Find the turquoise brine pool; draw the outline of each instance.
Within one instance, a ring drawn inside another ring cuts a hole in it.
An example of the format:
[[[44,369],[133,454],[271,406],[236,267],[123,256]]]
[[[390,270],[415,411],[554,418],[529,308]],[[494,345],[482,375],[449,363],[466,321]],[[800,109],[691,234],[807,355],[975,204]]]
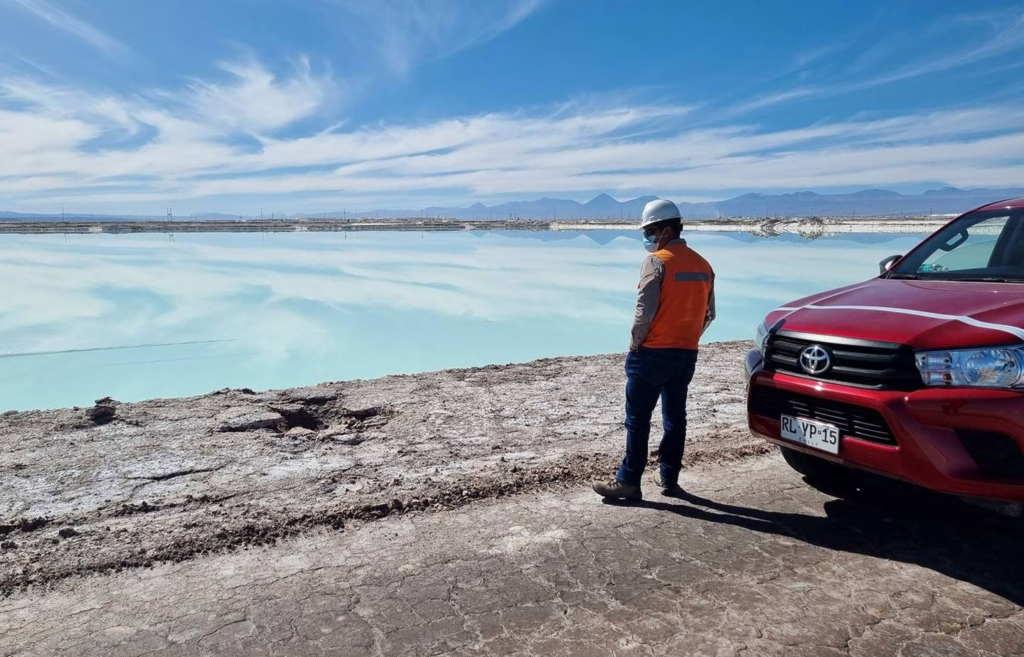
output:
[[[291,233],[0,236],[0,411],[87,405],[106,395],[124,401],[204,393],[224,387],[274,388],[557,356],[620,352],[627,349],[640,262],[646,255],[636,232],[594,231],[589,232]],[[766,239],[743,234],[689,233],[685,236],[716,268],[718,316],[704,341],[749,338],[766,311],[800,296],[872,277],[882,257],[905,252],[923,235],[852,235],[806,240],[788,236]]]

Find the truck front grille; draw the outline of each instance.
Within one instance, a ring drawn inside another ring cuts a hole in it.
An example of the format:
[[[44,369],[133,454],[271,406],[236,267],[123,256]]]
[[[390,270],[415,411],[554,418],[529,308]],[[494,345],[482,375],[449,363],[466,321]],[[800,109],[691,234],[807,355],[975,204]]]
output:
[[[922,382],[916,364],[913,350],[909,345],[820,337],[783,331],[778,331],[770,337],[766,346],[764,366],[766,370],[829,382],[845,384],[874,389],[910,391],[921,388]],[[831,368],[820,374],[809,374],[801,367],[800,357],[805,348],[819,346],[829,353],[832,363]]]
[[[851,404],[816,398],[811,396],[792,393],[775,388],[758,385],[751,389],[749,406],[752,413],[777,420],[782,414],[826,423],[837,427],[842,437],[849,437],[880,444],[894,446],[898,444],[896,439],[883,416],[876,410]]]

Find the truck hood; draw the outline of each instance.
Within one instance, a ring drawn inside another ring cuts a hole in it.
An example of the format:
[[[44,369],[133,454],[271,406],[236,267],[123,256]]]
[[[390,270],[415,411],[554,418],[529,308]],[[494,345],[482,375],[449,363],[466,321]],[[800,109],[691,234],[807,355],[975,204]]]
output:
[[[819,335],[908,344],[917,349],[952,349],[966,347],[1018,344],[1024,342],[1024,284],[940,281],[874,279],[864,283],[826,292],[793,302],[771,312],[766,319],[769,326],[781,330]]]

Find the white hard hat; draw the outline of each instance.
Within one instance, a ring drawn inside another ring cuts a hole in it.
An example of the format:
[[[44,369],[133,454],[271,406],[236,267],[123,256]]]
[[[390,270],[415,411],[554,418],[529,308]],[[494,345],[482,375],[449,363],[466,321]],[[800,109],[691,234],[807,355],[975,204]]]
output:
[[[675,219],[681,219],[680,213],[677,207],[673,202],[667,200],[660,199],[651,201],[646,204],[641,215],[640,230],[644,230],[651,225],[665,221]]]

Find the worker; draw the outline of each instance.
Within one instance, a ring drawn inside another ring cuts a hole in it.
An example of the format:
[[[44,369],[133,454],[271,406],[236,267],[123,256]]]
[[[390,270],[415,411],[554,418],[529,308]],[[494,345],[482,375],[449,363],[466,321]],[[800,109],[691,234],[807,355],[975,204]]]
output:
[[[645,204],[640,223],[645,247],[650,254],[642,263],[637,302],[629,349],[626,359],[625,456],[614,480],[593,483],[593,490],[605,498],[621,500],[642,500],[641,479],[647,462],[651,417],[659,397],[662,403],[664,433],[658,451],[659,471],[654,480],[665,496],[679,496],[684,493],[678,483],[685,445],[687,391],[695,372],[699,340],[715,317],[714,274],[712,266],[681,238],[682,222],[678,207],[670,201],[658,199]]]

